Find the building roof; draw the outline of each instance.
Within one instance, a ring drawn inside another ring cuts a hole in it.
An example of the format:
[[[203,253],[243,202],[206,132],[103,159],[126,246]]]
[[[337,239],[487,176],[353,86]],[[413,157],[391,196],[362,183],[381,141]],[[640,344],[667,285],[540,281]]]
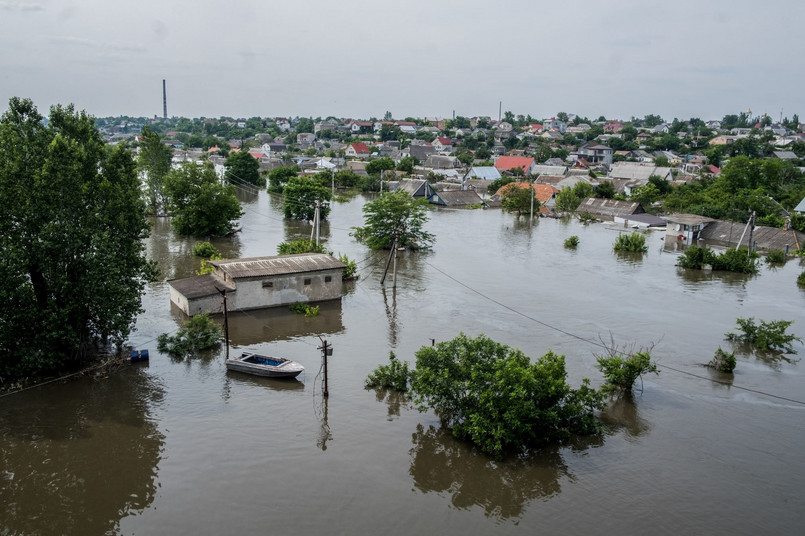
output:
[[[619,162],[612,165],[609,177],[615,179],[647,180],[654,175],[664,179],[671,173],[671,168],[667,167],[659,167],[652,164],[646,164],[630,162]]]
[[[625,215],[637,214],[645,212],[640,203],[636,202],[622,201],[600,198],[587,198],[577,207],[576,212],[589,212],[593,214],[610,217]]]
[[[490,180],[496,180],[502,177],[501,176],[497,168],[493,166],[476,166],[472,168],[470,175],[479,179]]]
[[[616,217],[625,219],[629,222],[637,222],[645,224],[649,227],[666,227],[666,220],[660,217],[651,214],[643,213],[636,213],[638,214],[621,215]]]
[[[800,202],[793,210],[795,212],[801,213],[801,214],[805,213],[805,198],[803,198]]]
[[[209,263],[228,275],[231,279],[272,276],[296,273],[310,272],[335,269],[343,269],[346,265],[330,255],[314,253],[304,253],[300,254],[210,261]]]
[[[361,154],[367,154],[371,153],[368,147],[365,143],[359,142],[354,142],[356,143],[351,143],[350,146],[354,149],[356,153]]]
[[[473,190],[447,190],[445,191],[435,192],[431,198],[431,202],[448,206],[461,206],[478,205],[483,202],[479,195]]]
[[[452,145],[452,140],[451,142],[450,138],[444,137],[437,137],[439,138],[435,138],[443,145],[453,146]]]
[[[755,226],[752,235],[752,241],[757,243],[758,248],[764,250],[785,250],[786,246],[794,250],[797,243],[801,244],[805,243],[805,233],[773,227]],[[745,233],[742,242],[738,244],[746,224],[738,222],[730,222],[717,220],[703,228],[700,234],[701,239],[724,243],[730,246],[738,246],[749,247],[749,232]]]
[[[559,190],[550,185],[533,183],[532,186],[535,192],[535,198],[539,200],[541,203],[545,203],[551,199]],[[501,187],[496,194],[498,197],[503,191],[512,187],[523,188],[527,188],[532,183],[526,182],[512,182]]]
[[[534,166],[532,173],[538,175],[561,176],[567,175],[568,166],[560,165],[539,164],[539,165]]]
[[[206,275],[195,276],[181,279],[169,280],[168,284],[188,299],[195,299],[213,295],[219,294],[219,289],[231,292],[236,291],[235,287],[228,284],[211,274],[204,274]]]
[[[673,223],[677,223],[685,225],[699,225],[708,224],[717,221],[716,219],[692,214],[673,214],[662,217],[668,222]]]
[[[527,157],[501,156],[496,160],[494,167],[501,171],[506,171],[515,168],[519,168],[526,172],[527,172],[534,163],[534,159]]]

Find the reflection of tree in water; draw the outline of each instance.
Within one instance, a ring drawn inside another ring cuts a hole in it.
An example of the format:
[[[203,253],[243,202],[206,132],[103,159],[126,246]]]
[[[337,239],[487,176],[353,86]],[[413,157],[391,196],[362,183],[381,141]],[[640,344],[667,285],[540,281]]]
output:
[[[647,433],[650,429],[650,424],[640,417],[639,410],[632,394],[628,393],[623,396],[613,399],[601,413],[600,418],[607,433],[613,434],[620,430],[624,430],[628,437],[633,438],[639,437]]]
[[[233,183],[235,187],[235,193],[236,197],[241,204],[251,204],[257,201],[261,190],[260,188],[252,185],[239,184],[235,181]]]
[[[457,508],[466,509],[476,505],[483,508],[486,515],[506,519],[522,516],[525,505],[536,499],[543,499],[559,494],[561,490],[560,478],[572,478],[557,447],[543,449],[525,457],[518,457],[502,461],[494,461],[468,444],[454,439],[448,429],[430,426],[426,429],[419,424],[413,438],[412,459],[410,473],[417,488],[424,492],[450,493],[452,505]]]
[[[408,408],[408,400],[405,394],[391,389],[375,389],[376,401],[381,402],[385,401],[388,406],[388,420],[393,420],[394,417],[399,417],[401,408]]]
[[[164,393],[139,368],[114,373],[103,380],[83,380],[57,386],[48,386],[4,399],[0,415],[0,477],[3,481],[0,491],[0,513],[4,530],[12,534],[100,534],[116,532],[121,518],[132,512],[145,509],[154,500],[158,465],[164,438],[149,415],[152,405],[160,400]]]

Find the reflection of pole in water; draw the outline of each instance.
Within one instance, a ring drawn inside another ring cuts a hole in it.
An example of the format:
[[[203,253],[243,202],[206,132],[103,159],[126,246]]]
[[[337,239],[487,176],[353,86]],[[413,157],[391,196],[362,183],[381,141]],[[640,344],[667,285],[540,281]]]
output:
[[[328,398],[323,398],[322,401],[321,425],[319,438],[317,441],[317,446],[324,452],[327,448],[327,441],[332,439],[332,434],[328,422]]]
[[[391,290],[392,297],[391,308],[389,305],[386,287],[381,287],[384,299],[386,314],[389,320],[389,341],[392,346],[396,346],[397,342],[398,329],[397,322],[396,291],[396,287]]]

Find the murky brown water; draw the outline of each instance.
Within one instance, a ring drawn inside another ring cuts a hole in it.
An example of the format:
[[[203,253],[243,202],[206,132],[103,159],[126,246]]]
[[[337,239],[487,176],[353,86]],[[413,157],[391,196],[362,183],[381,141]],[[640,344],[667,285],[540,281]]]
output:
[[[362,224],[362,198],[336,205],[322,233],[330,249],[360,260],[361,280],[347,285],[342,303],[323,304],[320,317],[306,318],[278,309],[232,316],[231,334],[236,345],[292,358],[308,367],[297,382],[279,382],[226,372],[221,351],[182,361],[158,354],[153,338],[176,328],[183,317],[171,309],[164,279],[150,286],[132,343],[151,350],[150,365],[129,367],[107,378],[50,386],[0,399],[0,534],[247,534],[394,534],[583,533],[801,534],[805,517],[803,443],[805,439],[805,405],[759,393],[805,402],[803,363],[743,353],[733,378],[703,368],[739,316],[796,320],[792,331],[805,337],[805,293],[794,285],[802,266],[796,261],[754,277],[680,272],[674,265],[677,253],[656,234],[649,235],[650,252],[641,258],[615,256],[611,250],[615,229],[549,220],[529,221],[495,211],[444,211],[432,214],[429,229],[438,237],[432,254],[401,254],[397,291],[379,286],[385,254],[370,252],[349,237],[350,227]],[[442,430],[433,414],[414,411],[397,395],[363,390],[365,376],[392,351],[410,362],[417,347],[458,334],[484,334],[538,356],[550,349],[566,354],[571,384],[587,376],[600,385],[592,344],[552,329],[547,324],[591,340],[613,336],[619,343],[656,344],[654,351],[663,373],[644,379],[644,391],[632,401],[616,401],[604,412],[605,434],[534,453],[530,458],[493,462]],[[283,220],[277,201],[264,194],[244,196],[243,233],[213,242],[227,256],[273,255],[279,242],[310,235],[310,226]],[[190,276],[199,263],[190,253],[193,241],[174,237],[167,221],[159,220],[147,247],[167,278]],[[319,334],[334,345],[328,402],[321,398]],[[561,244],[572,233],[581,236],[578,251],[567,251]]]

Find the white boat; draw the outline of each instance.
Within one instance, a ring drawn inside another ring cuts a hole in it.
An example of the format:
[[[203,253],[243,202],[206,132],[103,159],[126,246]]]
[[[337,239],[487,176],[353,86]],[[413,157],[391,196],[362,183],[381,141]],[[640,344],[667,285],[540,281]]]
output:
[[[245,352],[240,355],[242,356],[226,359],[226,369],[271,378],[294,378],[304,371],[304,367],[300,364],[294,361],[278,357],[272,357],[259,354]]]

